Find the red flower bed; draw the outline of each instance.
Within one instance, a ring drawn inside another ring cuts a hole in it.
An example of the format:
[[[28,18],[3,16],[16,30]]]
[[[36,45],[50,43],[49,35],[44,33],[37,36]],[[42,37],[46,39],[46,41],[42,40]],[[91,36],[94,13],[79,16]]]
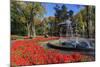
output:
[[[83,61],[85,61],[82,59],[86,59],[90,57],[86,57],[85,55],[78,54],[80,53],[68,54],[63,54],[56,50],[46,49],[42,48],[44,47],[38,46],[40,45],[36,42],[39,41],[45,41],[46,39],[48,40],[52,40],[52,38],[45,38],[47,39],[44,38],[40,39],[42,38],[36,38],[38,39],[28,40],[22,40],[14,42],[11,47],[11,66],[15,66],[14,65],[16,66],[29,65],[47,64],[62,63],[76,62]],[[54,39],[56,39],[55,37]],[[91,60],[93,60],[92,58]]]
[[[34,39],[32,40],[36,42],[37,41],[42,41],[53,40],[59,39],[59,37],[51,37],[45,38],[41,36],[41,37],[32,38]]]

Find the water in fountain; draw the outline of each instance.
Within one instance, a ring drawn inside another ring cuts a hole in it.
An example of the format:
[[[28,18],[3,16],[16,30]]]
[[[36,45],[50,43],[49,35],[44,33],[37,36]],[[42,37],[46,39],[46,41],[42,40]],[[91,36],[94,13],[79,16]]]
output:
[[[70,37],[74,37],[73,36],[72,24],[71,26],[72,22],[69,20],[66,20],[65,24],[66,22],[66,36]]]
[[[66,38],[64,39],[69,39],[69,41],[72,36],[73,38],[73,34],[72,21],[70,19],[66,20],[66,21],[59,24],[60,25],[64,25],[66,30]],[[60,42],[62,40],[63,42],[63,37],[62,39],[63,33],[62,35],[63,30],[64,29],[60,28]]]

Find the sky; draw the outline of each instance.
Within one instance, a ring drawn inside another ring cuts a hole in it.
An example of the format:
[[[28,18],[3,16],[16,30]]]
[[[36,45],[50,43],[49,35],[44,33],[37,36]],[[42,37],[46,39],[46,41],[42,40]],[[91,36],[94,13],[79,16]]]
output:
[[[55,12],[54,8],[56,4],[54,3],[43,3],[44,7],[45,5],[46,12],[45,17],[52,16],[54,16]],[[65,4],[68,10],[69,12],[69,10],[73,10],[74,11],[74,15],[78,13],[81,9],[84,9],[84,5],[80,5],[70,4]],[[60,6],[64,4],[58,4]],[[78,8],[78,6],[79,6],[79,7]]]

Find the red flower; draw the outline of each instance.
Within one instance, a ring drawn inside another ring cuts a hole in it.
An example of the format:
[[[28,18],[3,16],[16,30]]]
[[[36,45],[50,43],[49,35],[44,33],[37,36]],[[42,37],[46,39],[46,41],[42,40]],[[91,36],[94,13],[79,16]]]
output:
[[[48,40],[57,39],[56,37],[49,38],[37,37],[37,38],[32,39],[34,40],[24,40],[14,41],[16,42],[12,43],[11,50],[11,64],[12,66],[17,65],[15,66],[27,65],[31,65],[44,64],[59,63],[66,63],[73,62],[84,61],[84,57],[85,58],[87,59],[88,58],[84,56],[86,55],[82,55],[79,53],[67,54],[63,54],[61,53],[57,50],[45,49],[38,44],[39,41],[44,41]],[[88,57],[90,61],[90,59],[92,58]]]

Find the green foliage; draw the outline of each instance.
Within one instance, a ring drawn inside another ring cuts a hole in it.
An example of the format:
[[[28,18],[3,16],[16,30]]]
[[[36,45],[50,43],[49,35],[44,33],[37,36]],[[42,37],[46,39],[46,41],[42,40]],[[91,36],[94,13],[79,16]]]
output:
[[[11,30],[12,34],[20,34],[25,33],[26,35],[26,33],[30,36],[35,36],[36,34],[35,29],[35,25],[39,24],[36,22],[39,22],[34,19],[39,18],[41,19],[41,16],[42,18],[45,12],[45,10],[41,3],[35,2],[36,3],[32,2],[20,1],[11,1],[11,22],[12,26],[11,24]]]
[[[37,35],[35,34],[40,35],[47,34],[49,33],[51,35],[55,34],[60,35],[58,34],[59,32],[59,28],[57,24],[58,24],[65,21],[65,20],[70,19],[72,20],[74,25],[77,25],[72,27],[75,28],[72,30],[78,31],[76,32],[82,35],[83,34],[90,35],[90,27],[92,31],[92,35],[96,34],[95,33],[95,7],[93,6],[84,6],[84,9],[80,10],[75,16],[74,13],[72,10],[68,10],[65,4],[64,4],[60,6],[58,5],[54,6],[55,14],[54,16],[44,17],[45,13],[46,13],[45,9],[45,5],[41,4],[43,3],[35,2],[19,1],[11,0],[11,34],[18,35],[27,35],[33,37],[31,36],[35,37]],[[92,24],[92,26],[90,26],[90,25],[90,20]]]
[[[79,13],[74,16],[74,19],[77,23],[76,22],[77,26],[78,33],[82,34],[80,35],[85,34],[87,38],[88,37],[89,37],[91,36],[89,35],[94,35],[95,29],[95,9],[94,8],[96,7],[92,6],[85,6],[84,9],[82,9]],[[91,30],[92,32],[91,33],[93,34],[90,34],[90,32]],[[92,25],[92,26],[89,25],[93,24]],[[90,21],[91,21],[91,22],[90,23]],[[93,37],[94,37],[95,36],[93,36]]]
[[[68,16],[67,13],[68,15],[67,11],[67,7],[64,5],[61,6],[61,7],[57,5],[54,7],[56,13],[55,14],[56,21],[57,23],[60,22],[65,21],[68,17]]]

